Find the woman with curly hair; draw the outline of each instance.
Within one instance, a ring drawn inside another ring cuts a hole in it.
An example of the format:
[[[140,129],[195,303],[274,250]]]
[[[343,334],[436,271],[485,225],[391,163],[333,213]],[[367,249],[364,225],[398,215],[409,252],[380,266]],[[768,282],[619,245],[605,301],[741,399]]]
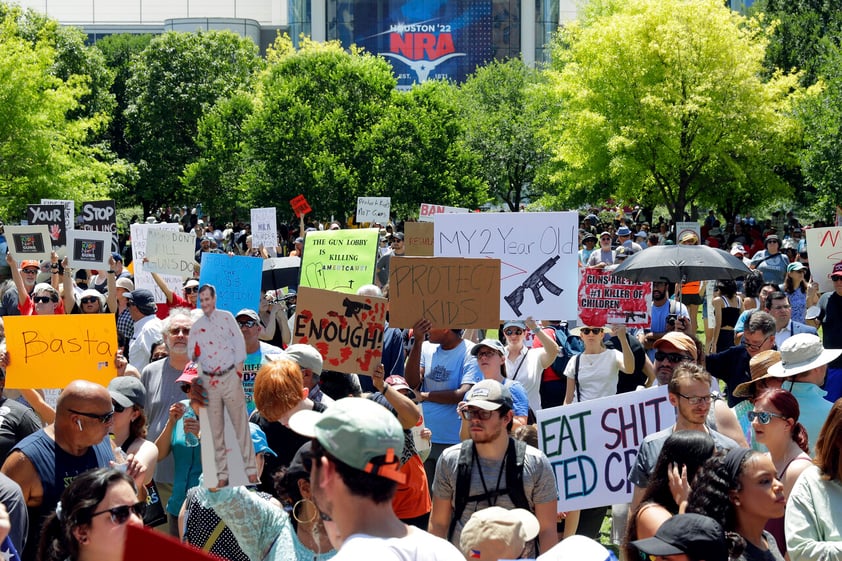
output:
[[[679,513],[681,503],[686,501],[690,486],[702,464],[715,453],[715,443],[710,435],[701,431],[684,430],[675,432],[667,438],[660,453],[652,475],[639,505],[630,517],[624,542],[627,548],[626,559],[635,559],[637,551],[630,542],[654,536],[659,528],[666,520]]]
[[[764,529],[770,519],[779,517],[784,513],[785,501],[782,484],[776,477],[776,470],[770,456],[745,448],[735,448],[723,456],[715,456],[707,461],[696,479],[688,500],[687,511],[705,515],[719,521],[727,532],[733,532],[745,541],[745,549],[738,561],[784,561],[774,537]]]

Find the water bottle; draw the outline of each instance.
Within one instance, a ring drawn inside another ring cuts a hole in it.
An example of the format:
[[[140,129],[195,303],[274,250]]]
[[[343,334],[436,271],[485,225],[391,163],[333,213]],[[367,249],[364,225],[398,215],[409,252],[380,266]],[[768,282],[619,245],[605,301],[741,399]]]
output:
[[[127,464],[128,460],[126,455],[122,448],[116,445],[115,437],[114,433],[110,435],[110,439],[111,437],[112,450],[114,457],[114,463],[112,467],[117,470],[125,472],[127,469]]]
[[[199,446],[199,439],[197,435],[191,432],[186,431],[186,426],[185,428],[185,445],[188,447],[195,447]],[[188,405],[185,414],[183,415],[183,419],[198,419],[192,407]]]

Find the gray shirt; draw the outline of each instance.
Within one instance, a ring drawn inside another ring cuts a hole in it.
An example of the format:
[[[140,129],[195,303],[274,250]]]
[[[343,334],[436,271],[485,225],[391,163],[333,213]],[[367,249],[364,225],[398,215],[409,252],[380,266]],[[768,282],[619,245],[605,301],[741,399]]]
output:
[[[172,367],[168,358],[153,362],[143,369],[141,379],[147,391],[147,403],[144,411],[146,415],[148,424],[148,439],[154,442],[163,430],[167,422],[171,405],[184,399],[185,395],[175,381],[183,372]],[[156,482],[172,483],[174,479],[174,467],[172,453],[164,459],[158,462],[155,477]]]

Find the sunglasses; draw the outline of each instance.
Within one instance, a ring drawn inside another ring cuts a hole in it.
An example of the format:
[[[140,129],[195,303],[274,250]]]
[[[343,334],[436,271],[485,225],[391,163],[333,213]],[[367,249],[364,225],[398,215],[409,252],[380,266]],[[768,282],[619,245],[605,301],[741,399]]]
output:
[[[494,411],[489,410],[477,409],[466,408],[461,412],[463,419],[469,421],[475,419],[484,421],[490,419]]]
[[[47,303],[52,302],[54,303],[58,301],[57,297],[40,296],[36,296],[32,298],[33,302],[37,304],[43,304]]]
[[[523,334],[523,330],[519,329],[508,329],[504,331],[505,335],[510,336],[515,335],[519,335]]]
[[[40,271],[38,269],[32,268],[25,268],[27,269],[22,269],[22,272],[25,274],[36,274]]]
[[[114,413],[122,413],[126,408],[118,403],[114,401],[112,401],[112,405],[114,410]]]
[[[654,356],[656,361],[663,361],[667,360],[673,363],[680,363],[686,361],[691,360],[691,357],[678,353],[669,353],[660,351],[656,351]]]
[[[477,358],[481,358],[499,356],[499,353],[495,351],[491,350],[488,350],[484,351],[480,351],[476,354]]]
[[[180,386],[181,391],[186,394],[190,392],[191,387],[191,383],[181,383]]]
[[[114,414],[114,410],[104,414],[99,414],[83,412],[69,409],[70,412],[79,415],[93,419],[99,420],[103,424],[107,424],[112,421]]]
[[[91,296],[89,297],[84,297],[80,300],[82,304],[91,304],[99,301],[100,300],[96,297]]]
[[[142,519],[145,516],[147,508],[147,503],[145,502],[139,502],[132,505],[124,505],[101,511],[95,512],[91,515],[92,518],[99,515],[109,513],[111,517],[112,522],[119,525],[125,524],[133,513]]]
[[[600,334],[603,332],[603,328],[600,327],[592,328],[585,327],[580,329],[580,333],[584,335],[596,334]]]
[[[184,289],[184,293],[186,294],[190,294],[197,293],[198,291],[198,287],[185,287]]]
[[[784,416],[779,414],[764,411],[749,411],[747,414],[748,419],[751,423],[756,419],[760,422],[758,423],[765,425],[770,423],[772,417],[776,417],[785,420],[788,418]]]
[[[174,327],[169,330],[171,335],[189,335],[190,333],[190,328],[188,327]]]
[[[238,322],[239,325],[242,330],[243,327],[250,328],[254,328],[257,324],[258,323],[254,320],[247,320],[249,321],[242,322]]]

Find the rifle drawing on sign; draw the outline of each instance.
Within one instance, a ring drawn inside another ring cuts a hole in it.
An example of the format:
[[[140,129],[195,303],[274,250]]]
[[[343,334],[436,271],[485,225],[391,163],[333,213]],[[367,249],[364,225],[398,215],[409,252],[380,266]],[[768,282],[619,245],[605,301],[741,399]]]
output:
[[[560,255],[550,258],[526,278],[524,282],[508,295],[504,296],[504,299],[519,318],[520,314],[520,307],[523,303],[524,297],[524,292],[527,288],[531,290],[537,304],[543,303],[544,298],[541,292],[541,288],[545,288],[552,294],[557,296],[561,294],[563,289],[559,287],[546,278],[546,273],[559,261]]]

